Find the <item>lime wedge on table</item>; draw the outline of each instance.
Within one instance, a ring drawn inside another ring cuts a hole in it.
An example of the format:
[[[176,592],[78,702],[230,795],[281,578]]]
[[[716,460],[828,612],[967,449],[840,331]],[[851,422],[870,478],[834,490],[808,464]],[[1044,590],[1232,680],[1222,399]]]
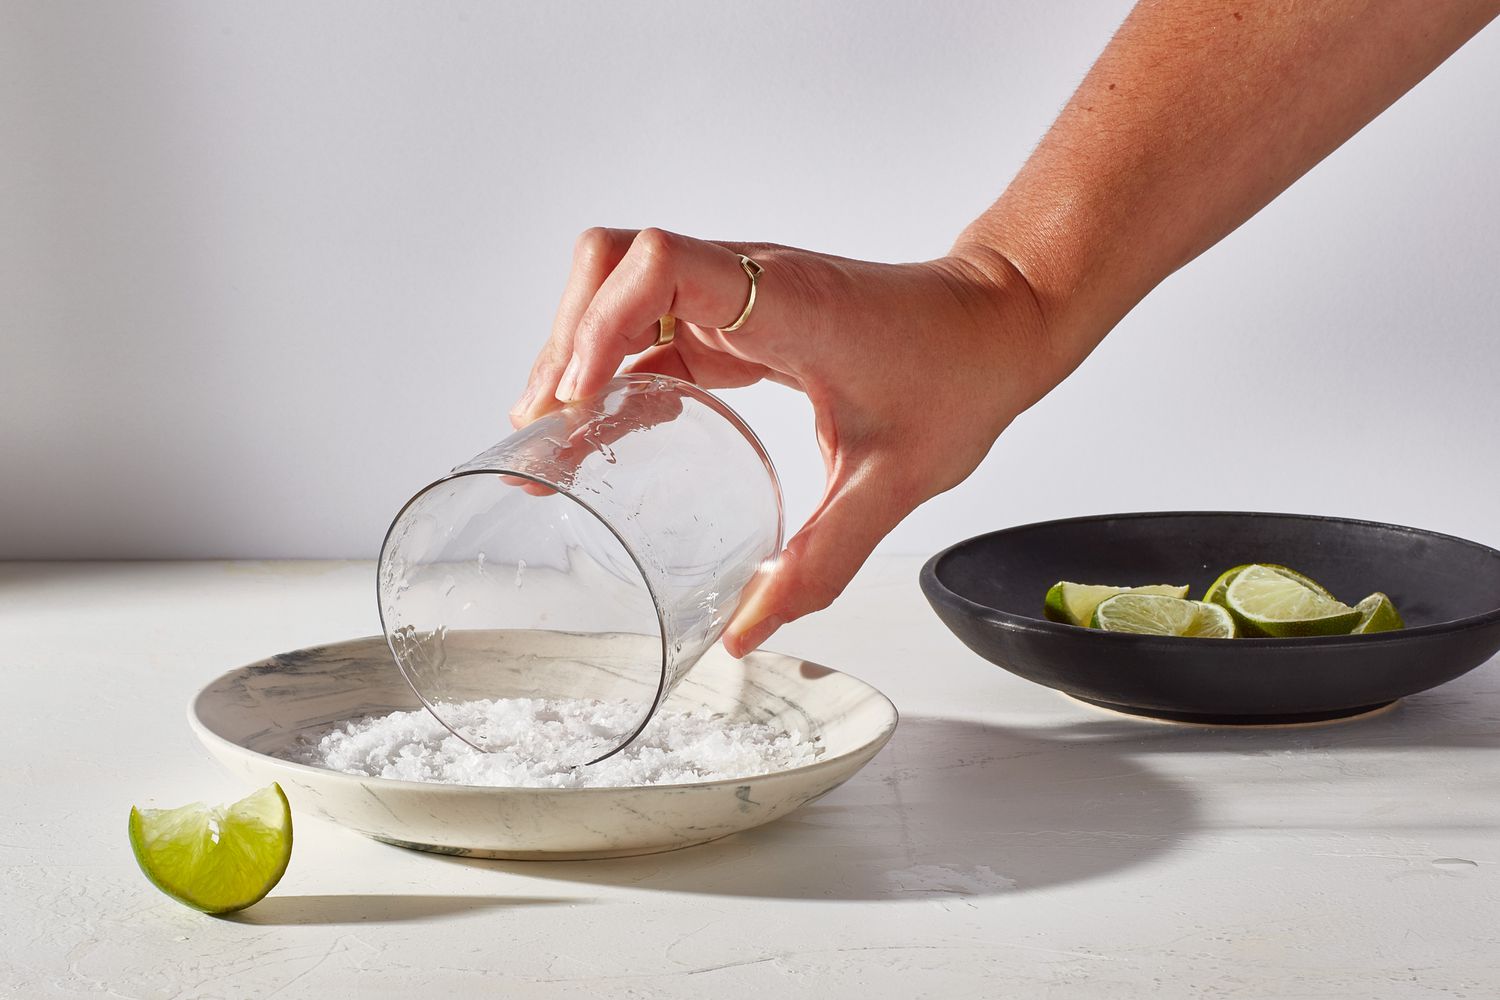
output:
[[[1138,587],[1125,587],[1081,584],[1063,581],[1056,584],[1047,592],[1044,604],[1044,616],[1050,620],[1080,626],[1088,626],[1098,605],[1108,598],[1127,593],[1143,594],[1179,598],[1185,598],[1189,590],[1188,586],[1154,585]]]
[[[1401,629],[1405,627],[1404,621],[1388,596],[1377,591],[1354,606],[1362,617],[1352,630],[1352,634],[1370,634]]]
[[[1334,599],[1333,595],[1314,580],[1288,567],[1275,564],[1244,564],[1234,567],[1221,574],[1208,589],[1203,600],[1224,605],[1223,596],[1230,583],[1242,571],[1255,565],[1274,570],[1301,583],[1327,598]]]
[[[168,895],[186,905],[214,914],[233,912],[259,901],[276,885],[286,870],[292,848],[292,826],[289,804],[279,785],[274,783],[229,806],[209,806],[200,802],[174,809],[131,809],[129,825],[130,842],[138,864],[151,882]]]
[[[1222,602],[1233,615],[1243,634],[1253,636],[1297,637],[1347,634],[1362,620],[1360,612],[1332,598],[1323,590],[1310,585],[1306,578],[1289,575],[1275,566],[1251,565],[1240,571],[1229,583],[1223,594]]]
[[[1124,594],[1105,599],[1095,610],[1092,622],[1093,627],[1108,631],[1171,636],[1216,638],[1233,638],[1236,633],[1234,622],[1228,611],[1217,605],[1169,596],[1142,594]]]

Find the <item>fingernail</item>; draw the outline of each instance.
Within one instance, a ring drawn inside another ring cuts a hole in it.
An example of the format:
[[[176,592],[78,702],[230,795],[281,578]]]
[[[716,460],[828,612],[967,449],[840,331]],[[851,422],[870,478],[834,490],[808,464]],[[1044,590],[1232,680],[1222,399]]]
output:
[[[763,619],[740,634],[737,644],[741,652],[741,657],[756,649],[785,623],[779,616],[772,615]]]
[[[581,367],[581,362],[579,356],[573,355],[565,369],[556,392],[556,398],[562,402],[570,402],[574,400]]]

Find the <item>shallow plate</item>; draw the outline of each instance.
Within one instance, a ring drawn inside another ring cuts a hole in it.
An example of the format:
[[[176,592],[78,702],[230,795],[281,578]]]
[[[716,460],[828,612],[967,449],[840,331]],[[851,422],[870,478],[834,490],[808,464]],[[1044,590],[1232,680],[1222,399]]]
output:
[[[1283,514],[1189,512],[1104,515],[1025,525],[969,539],[935,555],[920,572],[923,591],[943,622],[974,652],[1020,676],[1118,711],[1177,721],[1246,725],[1312,722],[1358,715],[1453,679],[1491,658],[1500,647],[1500,551],[1455,537],[1412,528],[1338,518]],[[1197,639],[1110,633],[1043,620],[1043,595],[1057,580],[1113,584],[1189,584],[1198,598],[1221,571],[1251,561],[1296,567],[1351,604],[1377,589],[1390,595],[1410,627],[1385,634],[1290,639]]]
[[[310,812],[371,837],[402,846],[451,854],[519,859],[575,859],[613,857],[667,851],[713,840],[780,818],[841,784],[867,763],[891,737],[897,722],[896,710],[878,690],[850,676],[797,658],[761,651],[737,662],[716,647],[699,662],[666,704],[680,710],[702,708],[766,722],[822,740],[824,755],[813,764],[764,775],[680,785],[580,789],[479,787],[360,777],[283,760],[272,755],[345,719],[422,707],[395,668],[384,637],[371,637],[281,654],[227,673],[202,690],[188,709],[194,733],[222,764],[256,784],[279,781],[297,812]],[[494,697],[534,695],[523,672],[498,659],[486,689]],[[485,633],[469,633],[458,641],[484,643]]]

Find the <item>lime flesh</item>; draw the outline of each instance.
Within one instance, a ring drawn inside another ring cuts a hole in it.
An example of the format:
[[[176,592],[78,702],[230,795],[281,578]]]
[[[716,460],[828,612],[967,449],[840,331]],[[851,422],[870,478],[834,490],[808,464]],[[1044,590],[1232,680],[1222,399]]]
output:
[[[1243,569],[1231,579],[1223,593],[1221,603],[1227,607],[1243,634],[1253,636],[1298,637],[1348,634],[1361,620],[1361,612],[1328,596],[1326,591],[1309,585],[1305,578],[1289,575],[1276,566],[1252,565]]]
[[[1077,626],[1088,626],[1091,622],[1096,608],[1102,601],[1115,596],[1129,593],[1181,598],[1185,598],[1189,590],[1188,586],[1152,585],[1137,587],[1126,587],[1082,584],[1063,581],[1050,588],[1044,601],[1044,614],[1047,619]]]
[[[1232,581],[1241,572],[1253,566],[1261,566],[1278,572],[1302,583],[1310,589],[1330,599],[1335,597],[1316,581],[1288,567],[1276,564],[1243,564],[1234,567],[1221,574],[1208,589],[1203,600],[1223,605],[1225,592]]]
[[[183,904],[213,914],[231,913],[259,901],[276,885],[286,870],[292,847],[292,824],[289,804],[279,784],[274,783],[229,806],[210,806],[198,803],[172,809],[131,809],[129,824],[130,845],[143,872],[157,888]]]
[[[1228,611],[1218,605],[1175,597],[1143,594],[1124,594],[1106,599],[1096,608],[1092,622],[1093,627],[1108,631],[1142,634],[1208,638],[1233,638],[1236,633],[1234,621]]]
[[[1377,592],[1360,601],[1355,608],[1362,616],[1359,622],[1352,630],[1352,634],[1370,634],[1398,630],[1405,627],[1405,623],[1393,603],[1387,595]]]

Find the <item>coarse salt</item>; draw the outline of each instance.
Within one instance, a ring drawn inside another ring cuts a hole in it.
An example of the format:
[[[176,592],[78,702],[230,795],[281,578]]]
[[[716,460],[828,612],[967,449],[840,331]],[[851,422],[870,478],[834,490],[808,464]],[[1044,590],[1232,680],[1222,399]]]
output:
[[[452,733],[426,711],[402,711],[350,721],[283,754],[289,760],[360,776],[469,785],[544,788],[612,787],[677,784],[732,779],[786,770],[814,762],[823,752],[820,740],[753,721],[733,718],[703,710],[688,711],[660,710],[635,742],[597,764],[575,768],[547,759],[560,741],[585,741],[626,729],[640,706],[627,702],[520,698],[469,701],[445,706],[445,716],[458,730],[483,729],[500,750],[486,753],[475,750]]]

